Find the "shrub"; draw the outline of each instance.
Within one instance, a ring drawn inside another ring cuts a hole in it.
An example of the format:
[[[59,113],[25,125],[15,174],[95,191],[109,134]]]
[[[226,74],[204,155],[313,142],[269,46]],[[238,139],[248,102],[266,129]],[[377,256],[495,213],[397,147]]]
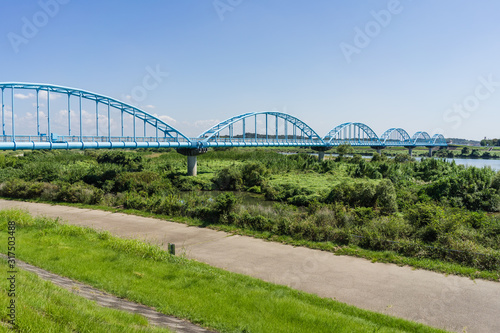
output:
[[[237,198],[235,197],[233,193],[223,193],[219,195],[218,195],[215,200],[215,210],[219,215],[228,214],[233,210],[237,202]]]
[[[378,184],[376,189],[377,205],[380,209],[383,214],[391,214],[397,211],[398,207],[396,197],[396,191],[392,182],[388,179],[384,179]]]
[[[133,170],[137,171],[141,171],[143,168],[142,162],[143,162],[142,156],[134,152],[127,152],[112,150],[114,151],[107,151],[98,153],[96,157],[97,162],[101,164],[105,163],[116,164],[121,166],[131,171]]]
[[[27,199],[38,199],[47,187],[47,183],[35,182],[27,182],[23,180],[18,179],[14,179],[0,184],[0,195],[7,197]]]
[[[249,188],[256,186],[262,186],[266,177],[270,173],[267,169],[262,163],[258,162],[245,163],[241,168],[241,174],[243,185]]]
[[[138,192],[143,191],[151,195],[156,194],[173,193],[174,189],[171,182],[167,179],[160,176],[158,173],[150,171],[142,171],[140,172],[125,172],[118,175],[115,179],[113,189],[114,192],[120,192],[133,191]]]
[[[361,182],[345,181],[340,184],[332,188],[332,189],[325,199],[325,203],[333,203],[337,202],[346,204],[352,207],[374,207],[376,200],[376,187],[372,183],[368,182]]]
[[[212,181],[216,189],[224,191],[234,191],[242,189],[243,184],[243,180],[241,170],[233,165],[232,167],[228,167],[220,170],[216,174]]]
[[[66,183],[61,186],[57,194],[56,198],[58,201],[74,203],[92,204],[96,204],[100,202],[104,194],[102,190],[86,184],[81,182],[73,184]]]

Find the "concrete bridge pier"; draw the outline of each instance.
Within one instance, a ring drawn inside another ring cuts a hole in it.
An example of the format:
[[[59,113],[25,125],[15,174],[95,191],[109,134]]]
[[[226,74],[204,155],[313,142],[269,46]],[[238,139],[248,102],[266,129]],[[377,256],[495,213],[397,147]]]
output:
[[[427,156],[432,157],[432,155],[433,147],[430,146],[428,147],[429,151],[429,155]]]
[[[372,149],[375,149],[378,154],[381,154],[382,149],[386,148],[384,147],[386,146],[371,146]]]
[[[413,149],[416,147],[414,146],[405,146],[406,150],[407,148],[409,152],[409,156],[412,157]]]
[[[196,176],[197,174],[197,156],[187,156],[187,174],[190,176]]]
[[[187,175],[190,176],[196,176],[197,174],[197,156],[201,154],[206,153],[208,149],[206,148],[178,148],[177,152],[185,156],[187,156]]]
[[[323,151],[319,151],[318,154],[318,161],[320,162],[324,160],[325,152]]]
[[[318,161],[321,162],[324,160],[325,152],[327,150],[331,148],[332,147],[312,147],[310,148],[318,152]]]

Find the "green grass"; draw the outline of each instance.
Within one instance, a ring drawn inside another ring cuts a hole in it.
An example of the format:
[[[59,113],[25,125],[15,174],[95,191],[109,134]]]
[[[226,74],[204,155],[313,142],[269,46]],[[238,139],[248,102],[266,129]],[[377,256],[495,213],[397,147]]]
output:
[[[186,318],[196,323],[224,332],[442,332],[423,325],[356,308],[342,303],[297,291],[289,288],[264,282],[250,277],[228,272],[197,262],[178,257],[172,257],[157,247],[133,240],[124,240],[112,237],[107,233],[97,232],[91,229],[59,224],[55,221],[42,218],[33,218],[23,211],[0,211],[0,228],[6,231],[7,221],[12,220],[17,221],[17,257],[34,265],[89,284],[124,298],[151,306],[164,313]],[[6,232],[1,232],[0,250],[5,253],[6,248]]]
[[[139,315],[117,310],[102,307],[91,301],[56,286],[50,282],[44,281],[34,274],[17,268],[16,279],[16,323],[14,327],[8,324],[7,312],[2,309],[0,320],[0,332],[51,332],[55,333],[72,332],[87,332],[91,333],[98,332],[115,333],[128,332],[172,332],[168,329],[150,326],[145,318]],[[0,283],[0,308],[6,309],[10,301],[7,292],[9,288],[7,279],[1,278]],[[7,260],[0,257],[0,269],[5,273],[8,269]]]
[[[333,187],[345,181],[353,180],[347,176],[345,170],[337,170],[333,173],[325,173],[321,174],[316,172],[304,172],[294,171],[277,175],[272,175],[269,181],[269,185],[273,186],[280,185],[285,186],[283,185],[297,184],[301,187],[317,194],[324,194],[330,192]],[[379,182],[379,180],[368,180],[375,184]]]

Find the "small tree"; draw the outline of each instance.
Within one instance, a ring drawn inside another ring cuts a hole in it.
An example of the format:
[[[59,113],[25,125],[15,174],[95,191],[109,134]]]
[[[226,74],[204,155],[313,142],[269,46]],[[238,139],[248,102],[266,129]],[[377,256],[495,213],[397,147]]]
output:
[[[470,149],[467,147],[463,147],[461,151],[461,154],[464,155],[469,155],[470,153]]]
[[[377,205],[380,209],[383,214],[391,214],[398,211],[396,190],[391,180],[387,179],[383,179],[377,186],[376,191],[377,201]]]
[[[470,155],[470,157],[477,158],[481,157],[480,156],[480,154],[478,150],[477,149],[473,149]]]
[[[346,154],[350,154],[354,151],[350,144],[343,144],[338,146],[337,145],[336,151],[339,156],[342,157]]]

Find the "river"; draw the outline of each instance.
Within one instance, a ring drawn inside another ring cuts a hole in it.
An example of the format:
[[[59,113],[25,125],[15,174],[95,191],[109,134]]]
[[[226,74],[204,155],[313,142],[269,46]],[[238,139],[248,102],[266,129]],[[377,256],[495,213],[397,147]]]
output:
[[[500,171],[500,159],[464,159],[456,158],[452,159],[450,158],[446,158],[446,161],[450,162],[454,160],[456,164],[461,165],[479,167],[477,168],[487,167],[491,167],[491,169],[496,171]],[[418,157],[417,160],[421,159],[422,158]]]

